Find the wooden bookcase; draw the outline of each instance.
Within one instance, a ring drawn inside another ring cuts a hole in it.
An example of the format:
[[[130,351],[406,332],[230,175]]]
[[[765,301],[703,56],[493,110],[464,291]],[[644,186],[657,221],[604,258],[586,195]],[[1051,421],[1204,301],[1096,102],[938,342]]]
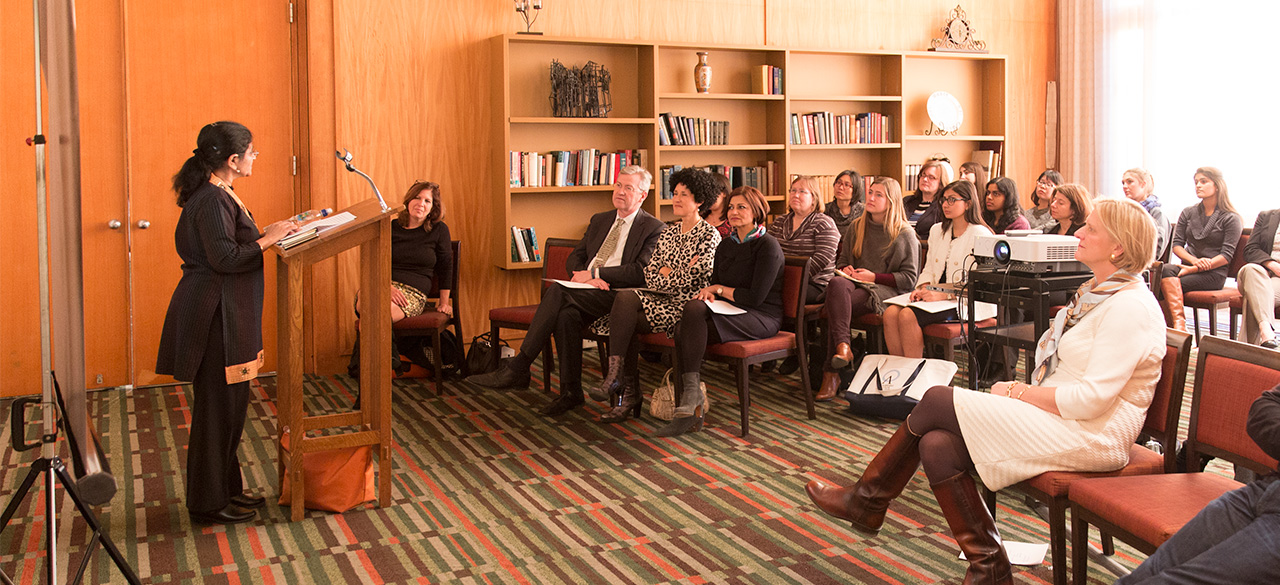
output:
[[[640,42],[505,35],[492,38],[494,69],[492,108],[496,133],[492,148],[495,241],[491,244],[494,264],[503,269],[537,268],[540,262],[511,262],[511,226],[534,227],[540,242],[549,237],[580,237],[591,214],[610,208],[611,186],[515,188],[509,184],[509,152],[596,149],[603,151],[642,149],[649,154],[644,166],[656,176],[644,209],[664,219],[671,219],[669,202],[660,200],[659,169],[669,165],[698,166],[717,164],[749,167],[770,160],[776,167],[774,192],[766,193],[776,213],[785,212],[785,193],[790,175],[833,175],[850,168],[866,175],[889,175],[905,184],[905,164],[920,164],[933,153],[945,153],[957,169],[978,148],[999,151],[1007,169],[1006,126],[1006,58],[1000,55],[911,52],[821,50]],[[607,118],[557,118],[551,116],[549,65],[554,58],[569,68],[593,61],[609,69],[612,109]],[[891,118],[889,143],[791,145],[791,115],[822,111],[842,116],[876,111]],[[730,121],[727,146],[659,146],[660,113]],[[965,111],[959,133],[945,136],[925,135],[930,125],[926,110],[927,96],[940,89],[956,96]],[[782,95],[753,94],[752,72],[762,64],[783,69]],[[697,51],[708,51],[713,73],[710,94],[696,93],[692,73]]]

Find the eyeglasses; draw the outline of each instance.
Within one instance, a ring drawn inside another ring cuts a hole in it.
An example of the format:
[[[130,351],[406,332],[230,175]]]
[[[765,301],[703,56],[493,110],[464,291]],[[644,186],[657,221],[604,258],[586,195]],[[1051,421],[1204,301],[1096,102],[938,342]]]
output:
[[[807,194],[812,193],[807,189],[791,189],[787,192],[790,194]]]
[[[1049,188],[1053,188],[1057,185],[1049,181],[1041,180],[1042,181],[1037,181],[1037,185],[1041,187]]]
[[[950,197],[946,198],[943,198],[942,201],[943,204],[957,204],[966,201],[966,199],[962,197]]]

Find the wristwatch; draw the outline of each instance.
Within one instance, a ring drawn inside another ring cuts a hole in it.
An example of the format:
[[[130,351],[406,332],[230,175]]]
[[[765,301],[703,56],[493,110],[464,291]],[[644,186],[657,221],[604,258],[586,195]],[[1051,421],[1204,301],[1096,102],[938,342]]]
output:
[[[716,293],[717,296],[723,296],[724,288],[723,286],[717,286]]]

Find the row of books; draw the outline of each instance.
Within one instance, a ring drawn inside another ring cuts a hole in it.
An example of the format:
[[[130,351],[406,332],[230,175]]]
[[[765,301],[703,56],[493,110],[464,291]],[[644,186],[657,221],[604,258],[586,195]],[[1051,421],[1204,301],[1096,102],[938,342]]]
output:
[[[533,152],[511,151],[509,162],[509,182],[511,187],[547,187],[612,185],[623,167],[634,165],[645,166],[649,155],[645,149],[630,149],[607,153],[596,149],[582,149],[569,151]]]
[[[892,142],[891,123],[890,116],[874,112],[851,115],[835,115],[826,111],[807,114],[791,113],[791,144],[799,145],[820,144],[882,144]]]
[[[822,202],[829,202],[834,200],[834,185],[837,175],[814,175],[813,178],[817,183],[819,192],[814,194],[817,201]],[[868,189],[875,178],[874,174],[862,177],[864,189],[863,194]],[[793,181],[800,175],[790,174],[790,180]]]
[[[696,166],[692,167],[706,172],[724,175],[730,180],[731,188],[736,188],[742,186],[750,186],[759,190],[766,196],[777,192],[775,180],[777,167],[777,162],[771,161],[759,161],[757,166],[744,166],[712,165]],[[671,200],[673,195],[669,185],[670,176],[684,167],[680,165],[672,165],[659,168],[659,177],[661,189],[659,193],[659,198],[665,200]]]
[[[761,65],[752,69],[752,91],[757,94],[780,95],[783,93],[782,79],[782,69],[771,65]]]
[[[511,258],[513,262],[535,262],[542,261],[538,247],[536,233],[534,227],[526,227],[522,228],[513,225],[511,228],[512,235],[511,242]]]
[[[710,120],[703,118],[679,116],[668,113],[659,114],[660,122],[658,127],[659,133],[659,145],[672,145],[682,146],[687,145],[728,145],[728,137],[729,121],[722,121]]]

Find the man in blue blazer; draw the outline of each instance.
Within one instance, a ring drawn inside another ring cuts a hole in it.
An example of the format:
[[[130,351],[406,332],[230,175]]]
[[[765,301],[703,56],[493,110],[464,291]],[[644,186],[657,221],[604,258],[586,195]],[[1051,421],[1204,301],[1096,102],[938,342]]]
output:
[[[613,210],[593,215],[582,239],[569,256],[566,266],[574,282],[590,284],[592,288],[582,289],[553,285],[545,291],[519,352],[515,357],[504,360],[496,371],[467,377],[468,382],[494,389],[527,388],[530,380],[530,364],[543,350],[553,331],[560,356],[560,393],[558,398],[540,412],[554,417],[580,405],[585,401],[581,385],[582,339],[583,326],[610,312],[617,288],[644,287],[643,272],[665,224],[640,208],[648,193],[653,176],[641,166],[628,166],[621,170],[612,195]]]

